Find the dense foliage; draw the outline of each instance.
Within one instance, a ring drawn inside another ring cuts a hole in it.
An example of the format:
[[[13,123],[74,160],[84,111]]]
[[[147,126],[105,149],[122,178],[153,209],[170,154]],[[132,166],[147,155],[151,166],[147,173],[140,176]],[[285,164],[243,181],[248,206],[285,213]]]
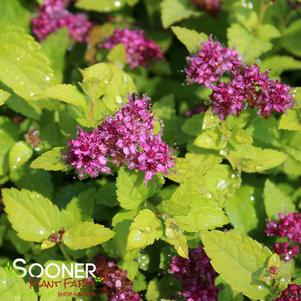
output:
[[[296,0],[70,0],[0,0],[0,7],[0,244],[0,299],[5,301],[64,300],[154,301],[159,300],[214,301],[269,300],[301,300],[301,276],[300,255],[301,233],[300,190],[301,162],[301,77],[301,2]],[[48,278],[43,276],[32,289],[32,279],[17,277],[11,265],[15,258],[24,258],[27,263],[51,264],[94,263],[96,267],[95,278],[89,275],[83,287],[46,286]]]

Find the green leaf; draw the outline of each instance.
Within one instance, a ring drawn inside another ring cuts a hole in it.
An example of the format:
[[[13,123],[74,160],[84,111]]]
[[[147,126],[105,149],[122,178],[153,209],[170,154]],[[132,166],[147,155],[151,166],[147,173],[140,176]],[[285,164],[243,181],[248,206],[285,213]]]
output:
[[[9,161],[10,169],[13,170],[18,168],[27,162],[31,157],[33,152],[32,148],[28,146],[25,142],[21,141],[19,141],[13,145],[9,152]]]
[[[30,166],[35,169],[40,169],[56,171],[62,170],[60,171],[66,171],[70,169],[70,168],[63,160],[63,154],[62,154],[65,149],[64,147],[56,147],[51,150],[42,154],[42,155],[33,161]]]
[[[164,28],[168,28],[171,25],[177,22],[190,17],[199,15],[199,13],[188,8],[189,5],[187,0],[163,0],[161,3],[161,17],[163,25]]]
[[[49,58],[51,67],[53,68],[57,83],[61,83],[63,79],[63,74],[65,63],[65,56],[69,42],[69,37],[67,28],[62,28],[57,31],[50,34],[41,44],[42,48],[42,52]]]
[[[229,199],[226,203],[225,209],[228,216],[232,225],[233,225],[236,230],[243,234],[247,234],[248,232],[253,230],[257,227],[258,223],[258,219],[256,213],[254,201],[254,188],[250,186],[242,186],[236,193],[233,197]]]
[[[46,97],[52,98],[72,105],[79,106],[85,109],[86,103],[84,95],[80,93],[76,87],[70,84],[62,84],[60,85],[52,86],[44,91],[43,94]]]
[[[251,145],[237,145],[235,150],[230,152],[227,158],[230,162],[233,168],[236,168],[245,172],[251,173],[264,171],[275,167],[283,163],[287,159],[287,155],[281,152],[271,149],[263,149],[255,147]]]
[[[283,72],[293,70],[300,70],[301,68],[301,61],[297,60],[290,56],[280,55],[274,55],[276,56],[271,56],[267,58],[262,62],[261,67],[264,70],[270,70],[270,76],[273,77],[279,77]]]
[[[213,267],[232,288],[234,290],[241,292],[251,299],[264,299],[269,294],[269,290],[259,278],[260,274],[266,267],[268,258],[272,255],[271,251],[267,248],[262,246],[256,241],[248,237],[243,237],[230,232],[214,231],[203,233],[202,240],[205,250],[211,261]]]
[[[279,31],[276,28],[269,24],[260,24],[256,15],[255,12],[251,12],[249,19],[244,22],[250,22],[251,18],[253,20],[251,25],[249,26],[243,23],[241,24],[233,24],[228,28],[227,33],[228,39],[228,43],[230,47],[235,47],[242,56],[247,63],[251,63],[262,54],[270,50],[272,47],[271,39],[279,37],[280,35]]]
[[[128,170],[124,168],[120,168],[118,174],[116,182],[117,192],[117,198],[119,203],[122,208],[127,209],[134,209],[139,207],[142,203],[146,201],[149,193],[149,187],[144,184],[144,178],[142,173],[137,172]]]
[[[8,218],[12,225],[13,229],[17,232],[18,236],[24,240],[38,242],[40,242],[47,238],[54,232],[60,229],[60,214],[58,208],[48,199],[42,196],[41,194],[23,189],[20,191],[14,188],[9,189],[3,189],[3,200]]]
[[[272,182],[270,180],[266,180],[264,190],[264,202],[267,215],[270,218],[277,217],[278,213],[285,212],[291,212],[295,211],[295,206],[293,203],[292,199],[289,197]]]
[[[0,89],[0,106],[4,104],[6,101],[11,95],[10,93],[2,89]]]
[[[147,209],[143,209],[138,213],[130,227],[130,231],[128,236],[127,247],[128,250],[131,250],[139,248],[143,248],[154,243],[154,241],[159,239],[162,234],[162,226],[161,222],[151,210]]]
[[[88,110],[86,124],[87,127],[96,127],[102,119],[109,114],[112,115],[119,109],[121,104],[125,103],[127,99],[127,95],[132,93],[136,90],[134,84],[130,76],[113,64],[109,63],[100,63],[91,66],[81,71],[83,78],[82,88],[88,96]]]
[[[33,289],[29,288],[28,284],[25,283],[23,279],[19,277],[13,272],[6,269],[2,267],[0,267],[0,295],[2,300],[9,301],[14,301],[18,300],[23,301],[37,301],[38,299],[36,294]]]
[[[195,137],[196,136],[201,133],[203,120],[203,115],[199,114],[195,114],[197,115],[194,115],[190,118],[186,120],[181,129],[187,135]]]
[[[30,29],[30,25],[31,13],[21,1],[17,0],[1,0],[0,3],[0,9],[1,13],[0,18],[0,24],[7,25],[16,25],[22,27],[28,33]]]
[[[293,131],[301,131],[301,119],[300,112],[296,110],[292,109],[290,110],[289,110],[284,114],[282,114],[282,115],[279,122],[279,129]]]
[[[285,30],[280,41],[281,41],[282,46],[288,51],[293,54],[297,56],[301,56],[301,43],[299,38],[301,33],[301,20],[297,19],[289,25]]]
[[[206,34],[202,33],[198,33],[197,31],[190,29],[182,27],[176,26],[171,27],[171,28],[174,33],[179,40],[184,44],[190,53],[196,53],[200,48],[202,43],[208,40],[208,36]]]
[[[65,245],[71,249],[76,250],[89,248],[105,242],[109,240],[114,236],[114,232],[107,228],[102,225],[91,222],[81,222],[74,225],[67,229],[63,236],[63,241]]]
[[[91,188],[85,191],[81,192],[77,197],[72,198],[72,199],[68,204],[66,208],[61,211],[62,226],[66,227],[67,228],[76,224],[82,221],[90,221],[92,216],[95,202],[95,189]]]
[[[41,94],[43,90],[50,86],[54,79],[54,76],[48,60],[40,50],[40,46],[31,36],[26,34],[22,29],[15,26],[10,26],[0,25],[0,80],[9,87],[17,94],[27,100],[34,100],[37,94]]]
[[[91,0],[78,0],[75,6],[80,9],[89,10],[100,12],[108,12],[118,10],[124,6],[126,1],[124,0],[103,0],[99,1]],[[127,0],[128,3],[129,0]]]

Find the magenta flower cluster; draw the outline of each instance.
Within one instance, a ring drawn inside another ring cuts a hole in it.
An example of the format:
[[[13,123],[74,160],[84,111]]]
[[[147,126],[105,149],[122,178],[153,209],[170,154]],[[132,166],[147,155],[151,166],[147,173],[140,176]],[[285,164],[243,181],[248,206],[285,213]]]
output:
[[[90,132],[79,129],[76,138],[69,142],[69,150],[66,157],[67,163],[75,168],[80,178],[88,174],[92,177],[96,177],[101,173],[110,173],[111,171],[107,165],[110,159],[117,166],[125,165],[131,170],[135,169],[141,171],[145,174],[145,181],[151,180],[155,174],[160,173],[166,174],[173,165],[172,153],[167,144],[161,139],[161,133],[154,134],[154,127],[155,119],[151,112],[150,103],[150,99],[145,96],[139,99],[136,95],[128,96],[128,103],[115,114],[111,117],[107,117],[101,125]]]
[[[150,61],[155,60],[159,60],[163,58],[163,54],[159,46],[153,41],[147,38],[143,30],[117,29],[115,29],[114,33],[103,43],[102,47],[109,49],[113,48],[118,44],[122,44],[125,48],[126,52],[127,62],[131,68],[135,68],[139,66],[145,67]]]
[[[287,238],[288,242],[281,243],[277,243],[274,245],[274,249],[277,254],[281,256],[283,260],[288,261],[293,257],[299,255],[299,247],[294,243],[301,244],[301,213],[295,212],[287,214],[281,213],[280,212],[278,221],[270,221],[267,223],[265,233],[266,231],[267,236],[273,236],[283,238]]]
[[[127,277],[127,271],[121,269],[117,267],[116,263],[112,260],[108,259],[105,255],[99,255],[95,261],[96,268],[95,275],[102,278],[101,282],[103,285],[101,289],[103,293],[107,294],[108,301],[141,301],[139,293],[133,291],[132,286],[133,283]]]
[[[204,42],[199,52],[195,55],[187,58],[187,66],[185,70],[188,83],[196,83],[204,86],[212,90],[211,99],[214,113],[218,114],[221,119],[225,119],[229,114],[238,115],[248,106],[257,109],[258,114],[264,117],[268,117],[274,112],[283,112],[293,106],[293,97],[289,86],[269,77],[269,72],[261,72],[257,65],[248,65],[243,63],[236,50],[224,47],[217,41],[215,41],[210,37],[208,41]],[[230,75],[230,79],[227,82],[220,79],[226,74]]]
[[[69,36],[76,41],[81,42],[85,41],[87,35],[92,26],[92,24],[88,19],[86,15],[82,13],[78,13],[74,14],[68,11],[67,7],[69,3],[69,0],[44,0],[44,2],[39,8],[37,15],[32,20],[32,30],[35,35],[39,40],[43,40],[50,34],[54,32],[63,27],[68,28]]]
[[[182,286],[182,290],[180,293],[181,297],[184,297],[186,301],[217,301],[217,297],[218,291],[214,283],[217,274],[211,265],[210,261],[204,250],[202,246],[197,247],[199,248],[191,249],[189,253],[189,260],[178,256],[173,257],[171,261],[170,268],[170,272],[181,282]]]
[[[301,285],[293,284],[289,284],[287,288],[286,289],[282,291],[281,295],[274,301],[300,301],[301,299]]]

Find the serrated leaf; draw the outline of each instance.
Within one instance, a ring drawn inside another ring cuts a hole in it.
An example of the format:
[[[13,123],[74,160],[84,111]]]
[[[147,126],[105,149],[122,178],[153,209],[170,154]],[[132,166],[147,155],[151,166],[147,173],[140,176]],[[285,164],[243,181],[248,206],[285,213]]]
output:
[[[2,267],[0,267],[0,295],[2,300],[9,301],[14,301],[18,300],[23,301],[35,301],[39,300],[34,290],[29,288],[28,284],[25,283],[23,279],[17,276],[16,276],[14,272],[9,271]]]
[[[270,180],[266,180],[264,190],[264,201],[266,212],[268,217],[271,218],[277,217],[278,213],[287,212],[285,213],[294,212],[295,210],[295,206],[293,203],[292,199],[289,197],[272,182]]]
[[[258,221],[255,208],[254,199],[254,188],[250,186],[242,186],[236,193],[233,197],[227,200],[225,208],[226,213],[235,229],[236,230],[243,234],[247,234],[249,231],[253,230],[257,227]]]
[[[40,50],[40,46],[31,36],[26,34],[21,28],[14,26],[0,25],[0,80],[17,94],[27,100],[34,100],[43,90],[51,85],[54,79],[54,76],[48,60]]]
[[[175,249],[179,255],[185,258],[188,258],[188,248],[187,239],[180,228],[178,226],[174,220],[169,218],[164,221],[165,228],[165,232],[166,240],[169,244],[173,245]]]
[[[66,171],[70,169],[70,168],[63,160],[63,156],[62,152],[66,149],[63,147],[56,147],[49,151],[44,153],[39,157],[32,162],[30,166],[31,166],[31,168],[48,170],[57,171],[61,170],[62,171]]]
[[[63,74],[65,63],[65,56],[69,42],[69,36],[67,28],[62,28],[52,33],[41,43],[43,53],[47,56],[50,61],[51,67],[53,68],[57,83],[61,83],[63,79]]]
[[[10,93],[2,89],[0,89],[0,106],[4,104],[8,99],[11,95]]]
[[[268,258],[272,255],[271,251],[267,248],[262,246],[256,241],[248,237],[243,237],[230,232],[214,231],[202,233],[202,241],[204,245],[205,251],[211,260],[212,266],[233,289],[241,292],[252,299],[264,299],[270,293],[268,288],[259,278],[261,270],[262,272],[266,267]]]
[[[193,16],[197,16],[199,13],[193,10],[188,8],[189,5],[187,0],[165,0],[161,2],[161,17],[164,29],[165,28],[167,28],[174,23],[190,17]]]
[[[174,33],[177,37],[186,47],[190,53],[194,53],[198,51],[200,48],[202,43],[208,40],[208,36],[206,34],[202,33],[198,33],[197,31],[190,29],[182,27],[176,26],[171,27],[171,28]]]
[[[51,87],[47,89],[43,92],[43,96],[54,99],[59,100],[66,103],[84,108],[85,108],[86,104],[85,98],[83,94],[79,92],[77,88],[74,86],[70,84],[63,84],[59,85],[56,85]]]
[[[279,36],[280,34],[276,28],[269,24],[259,24],[253,28],[248,28],[243,25],[239,24],[233,24],[227,29],[228,43],[230,47],[235,47],[238,51],[243,57],[246,62],[251,63],[262,54],[266,52],[272,48],[272,44],[270,40]]]
[[[81,222],[74,225],[67,229],[63,236],[63,241],[65,245],[71,249],[76,250],[85,249],[105,242],[109,240],[114,236],[114,232],[107,228],[102,225],[91,222]]]
[[[162,227],[161,222],[151,210],[147,209],[143,209],[138,213],[130,227],[130,231],[128,236],[127,245],[127,250],[131,250],[139,248],[143,248],[154,243],[154,241],[159,239],[162,234]]]
[[[233,168],[236,168],[245,172],[251,173],[264,171],[275,167],[283,163],[287,159],[287,155],[281,152],[271,149],[263,149],[255,147],[251,145],[241,145],[236,147],[236,150],[232,151],[228,154],[227,158],[230,162]]]
[[[121,207],[128,210],[138,208],[142,203],[146,201],[149,191],[149,187],[144,184],[144,179],[143,174],[133,171],[126,170],[125,168],[120,168],[118,174],[116,183],[117,191],[117,198],[119,203]]]
[[[262,62],[261,67],[264,70],[270,70],[270,76],[273,77],[278,77],[280,76],[282,72],[293,70],[300,70],[301,68],[301,61],[297,60],[290,56],[280,55],[276,55],[267,58]]]
[[[289,110],[284,114],[282,114],[282,115],[279,122],[279,129],[293,131],[301,131],[301,119],[300,112],[296,110],[292,109],[290,110]]]
[[[67,228],[76,224],[82,221],[87,221],[91,220],[91,219],[93,212],[95,201],[95,189],[91,188],[85,191],[81,192],[77,197],[72,198],[72,199],[68,204],[66,208],[61,211],[62,226],[66,227]]]
[[[48,199],[36,192],[30,191],[23,189],[20,191],[14,188],[2,190],[3,196],[3,200],[8,218],[14,230],[17,232],[18,236],[24,240],[36,242],[40,242],[49,237],[54,232],[60,229],[60,214],[58,208]]]
[[[33,152],[32,148],[28,146],[25,142],[21,141],[16,142],[11,148],[9,152],[9,161],[10,169],[11,171],[16,169],[18,168],[27,162],[31,157]]]

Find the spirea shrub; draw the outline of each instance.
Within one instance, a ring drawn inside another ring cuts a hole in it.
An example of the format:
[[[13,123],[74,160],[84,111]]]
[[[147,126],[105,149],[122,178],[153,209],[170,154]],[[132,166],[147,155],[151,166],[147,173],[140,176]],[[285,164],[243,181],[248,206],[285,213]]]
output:
[[[166,301],[224,301],[261,300],[282,301],[301,300],[300,256],[301,232],[300,190],[301,166],[301,43],[301,1],[285,0],[111,0],[0,0],[0,258],[0,300],[41,301],[49,300]]]

